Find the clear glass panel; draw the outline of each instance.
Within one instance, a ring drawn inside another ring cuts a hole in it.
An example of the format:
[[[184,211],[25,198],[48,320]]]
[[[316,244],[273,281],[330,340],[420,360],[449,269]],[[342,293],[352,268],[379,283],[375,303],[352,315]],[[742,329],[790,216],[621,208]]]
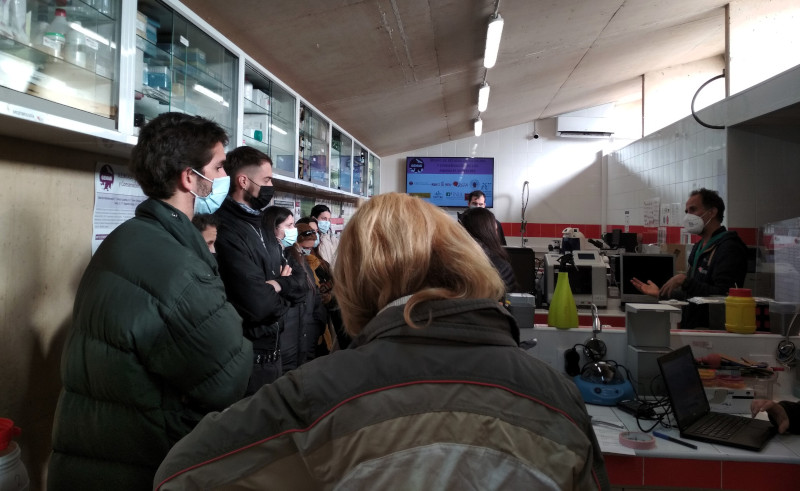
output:
[[[270,80],[250,67],[246,65],[243,101],[243,143],[248,146],[256,148],[269,156],[270,150]],[[284,175],[294,176],[293,167],[290,161],[289,174],[280,173]],[[276,174],[279,169],[275,168]]]
[[[91,1],[71,0],[60,6],[48,0],[28,0],[27,3],[3,0],[0,18],[0,85],[12,89],[107,118],[116,119],[119,60],[118,49],[120,0]]]
[[[374,154],[370,153],[368,163],[368,174],[367,195],[371,197],[379,193],[379,187],[378,183],[379,179],[379,173],[380,159],[375,156]]]
[[[330,188],[346,191],[351,191],[351,180],[352,174],[351,170],[352,150],[352,139],[334,127],[332,131],[331,154],[331,181]]]
[[[137,6],[141,14],[137,22],[137,77],[134,126],[141,126],[159,114],[170,110],[203,116],[220,124],[231,135],[235,134],[236,92],[234,85],[236,79],[238,64],[234,55],[209,36],[161,3],[153,0],[141,0]],[[144,30],[138,28],[144,24]],[[139,74],[141,70],[141,86]]]
[[[243,144],[260,150],[270,156],[273,161],[273,169],[276,174],[295,177],[295,156],[292,143],[294,139],[295,129],[294,124],[295,98],[250,65],[246,65],[245,71],[243,119]]]
[[[362,196],[366,196],[366,186],[367,182],[366,175],[367,171],[366,167],[367,161],[367,152],[358,143],[354,143],[354,150],[353,181],[353,193],[358,194]]]
[[[339,162],[340,185],[339,189],[343,191],[351,192],[352,188],[352,170],[353,140],[345,134],[341,134],[341,146]]]
[[[275,165],[276,171],[288,176],[294,177],[296,156],[293,144],[296,132],[295,119],[296,98],[276,84],[271,83],[271,97],[270,150],[269,154]]]
[[[299,142],[300,156],[298,164],[298,178],[322,185],[328,185],[328,149],[329,127],[328,122],[320,116],[313,113],[308,107],[301,105],[300,118],[300,131]]]

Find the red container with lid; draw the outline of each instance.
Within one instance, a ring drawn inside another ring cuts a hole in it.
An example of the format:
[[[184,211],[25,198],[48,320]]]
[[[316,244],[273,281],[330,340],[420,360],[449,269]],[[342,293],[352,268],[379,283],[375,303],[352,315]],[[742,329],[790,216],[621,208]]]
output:
[[[0,451],[5,450],[8,446],[11,440],[15,437],[21,434],[21,429],[15,426],[12,420],[5,418],[0,418]]]

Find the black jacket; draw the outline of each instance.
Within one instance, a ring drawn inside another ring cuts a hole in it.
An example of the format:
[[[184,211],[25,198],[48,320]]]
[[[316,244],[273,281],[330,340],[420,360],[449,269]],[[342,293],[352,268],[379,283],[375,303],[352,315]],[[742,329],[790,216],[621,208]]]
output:
[[[280,277],[280,269],[285,259],[272,231],[262,230],[260,216],[249,213],[233,200],[228,197],[216,213],[221,222],[218,231],[216,246],[219,269],[229,299],[243,319],[244,336],[253,341],[255,349],[270,349],[273,345],[279,328],[276,324],[282,319],[294,302],[302,301],[305,294],[305,282],[303,268],[293,268],[292,276]],[[276,292],[272,286],[267,284],[267,280],[276,280],[281,286],[281,293]]]
[[[727,295],[729,289],[735,287],[743,287],[747,270],[747,247],[736,232],[727,231],[725,227],[720,227],[712,236],[712,240],[717,237],[716,241],[700,255],[695,268],[695,258],[700,252],[702,241],[695,244],[689,256],[689,273],[682,286],[682,291],[686,298],[720,295]],[[701,305],[690,303],[683,308],[681,329],[688,329],[708,327],[709,323],[708,305]]]
[[[507,293],[514,291],[516,284],[516,278],[512,267],[508,261],[502,257],[489,251],[482,243],[481,246],[500,276],[504,283],[505,287]]]

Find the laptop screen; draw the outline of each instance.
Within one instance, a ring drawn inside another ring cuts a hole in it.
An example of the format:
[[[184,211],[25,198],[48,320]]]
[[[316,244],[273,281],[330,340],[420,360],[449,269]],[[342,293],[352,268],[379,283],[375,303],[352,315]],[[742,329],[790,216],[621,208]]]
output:
[[[711,410],[700,378],[690,346],[687,345],[658,358],[658,362],[676,419],[681,430],[685,429]]]

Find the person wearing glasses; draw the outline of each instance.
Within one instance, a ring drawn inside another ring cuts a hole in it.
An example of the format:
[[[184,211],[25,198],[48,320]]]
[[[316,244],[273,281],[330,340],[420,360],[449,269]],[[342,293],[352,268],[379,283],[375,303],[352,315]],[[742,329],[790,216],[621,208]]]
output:
[[[313,274],[314,282],[319,289],[326,316],[326,328],[323,334],[325,342],[324,346],[328,352],[338,349],[346,349],[350,342],[350,338],[345,331],[341,317],[341,312],[333,293],[333,272],[329,263],[320,257],[318,251],[320,240],[316,220],[312,217],[305,217],[297,221],[297,227],[301,231],[298,238],[298,247]],[[325,353],[322,343],[317,343],[318,353]]]

